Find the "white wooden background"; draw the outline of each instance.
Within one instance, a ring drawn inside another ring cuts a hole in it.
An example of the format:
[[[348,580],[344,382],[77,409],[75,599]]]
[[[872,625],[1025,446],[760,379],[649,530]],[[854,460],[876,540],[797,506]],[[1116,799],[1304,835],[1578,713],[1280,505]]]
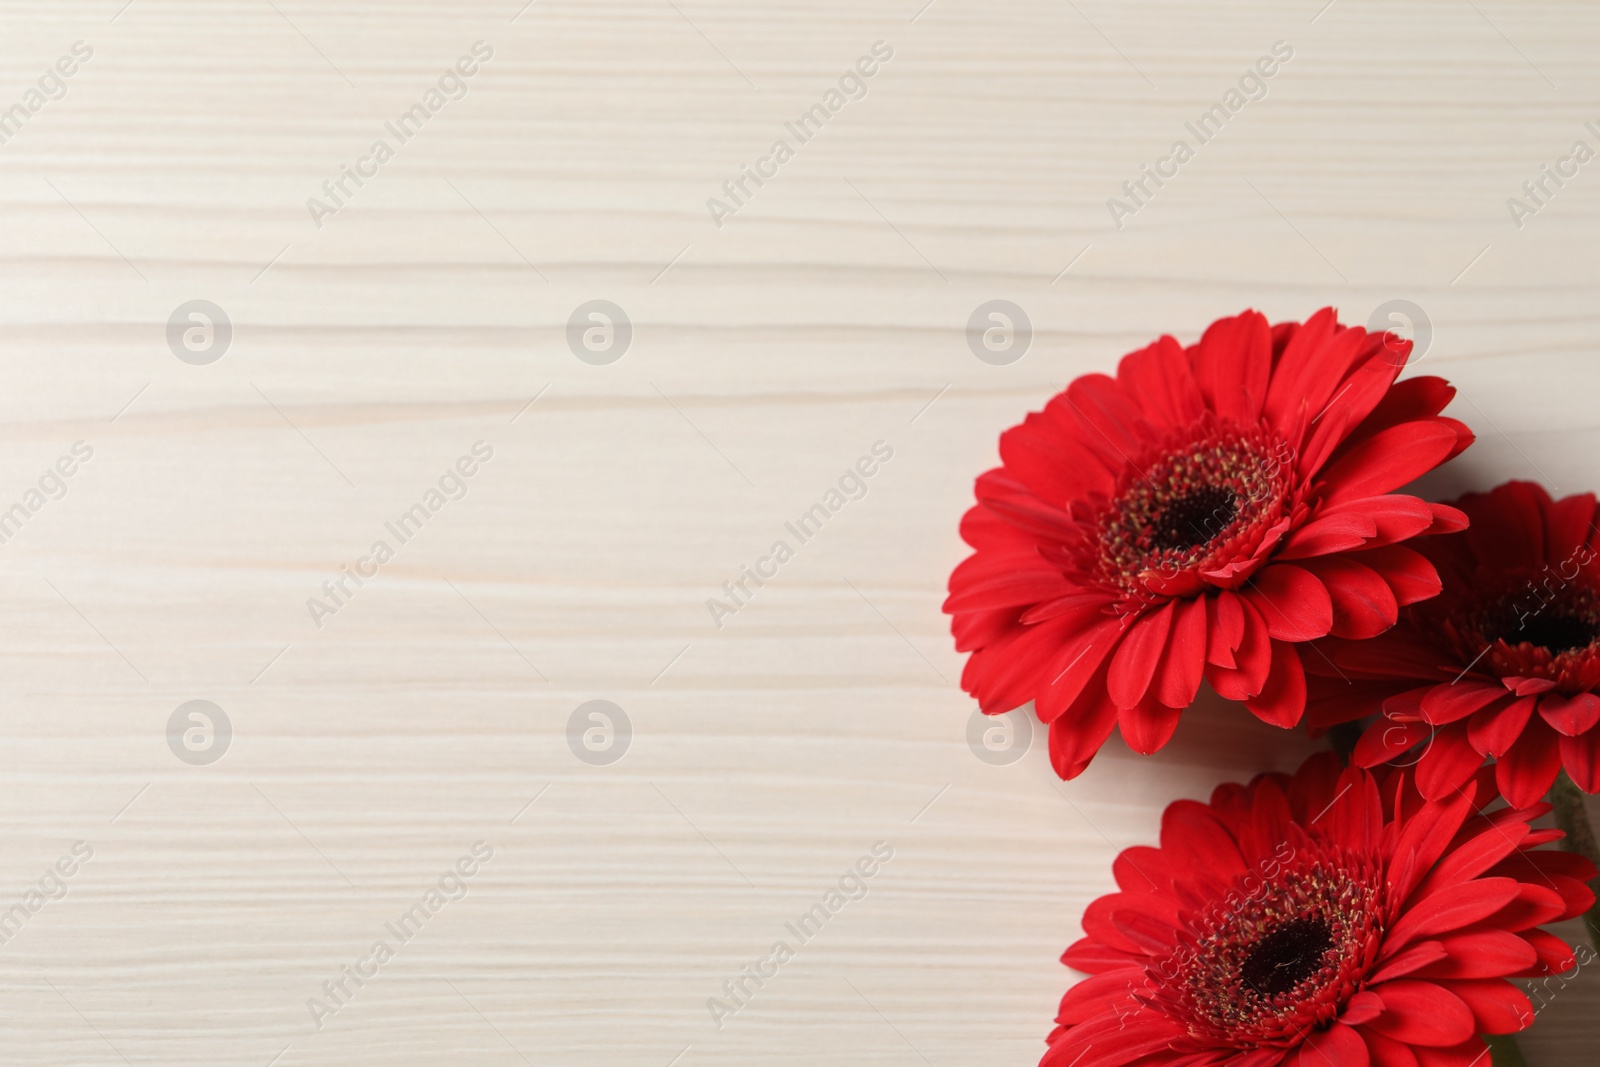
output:
[[[985,765],[964,741],[970,711],[940,606],[973,476],[995,462],[997,434],[1068,381],[1164,331],[1192,339],[1209,320],[1252,305],[1285,319],[1333,302],[1355,323],[1392,298],[1424,308],[1433,336],[1422,367],[1457,381],[1479,445],[1429,488],[1442,493],[1522,474],[1571,492],[1600,485],[1595,407],[1600,163],[1588,165],[1519,231],[1504,202],[1600,121],[1600,13],[1575,2],[1310,0],[1240,3],[922,0],[740,4],[717,0],[391,2],[7,0],[0,6],[0,107],[9,107],[80,39],[94,56],[0,151],[0,509],[19,499],[79,439],[95,456],[0,551],[0,910],[82,838],[95,855],[0,951],[0,1060],[20,1064],[928,1064],[1033,1064],[1070,974],[1056,962],[1121,847],[1154,839],[1162,805],[1265,768],[1291,768],[1311,746],[1220,705],[1198,708],[1158,758],[1134,759],[1115,741],[1081,780],[1055,784],[1040,742],[1013,766]],[[480,38],[495,57],[336,217],[315,228],[304,204]],[[720,230],[704,204],[881,39],[895,51],[869,87]],[[1104,203],[1280,39],[1295,58],[1120,231]],[[495,458],[320,631],[305,603],[479,439]],[[306,1004],[480,838],[496,856],[339,1014],[315,1030]],[[870,885],[719,1031],[705,1006],[879,839],[896,852]],[[743,610],[715,628],[705,604],[880,439],[895,457]],[[1600,979],[1586,972],[1523,1040],[1533,1067],[1590,1062],[1600,1031]],[[1023,305],[1037,332],[1024,359],[991,367],[968,351],[962,328],[976,304],[996,297]],[[166,746],[167,717],[189,699],[214,700],[232,719],[232,747],[212,766],[187,766]],[[571,310],[598,297],[625,307],[635,338],[615,365],[581,363],[563,339]],[[192,298],[222,305],[236,332],[221,361],[194,367],[167,349],[167,316]],[[567,747],[567,717],[591,698],[619,703],[635,730],[624,759],[589,767]]]

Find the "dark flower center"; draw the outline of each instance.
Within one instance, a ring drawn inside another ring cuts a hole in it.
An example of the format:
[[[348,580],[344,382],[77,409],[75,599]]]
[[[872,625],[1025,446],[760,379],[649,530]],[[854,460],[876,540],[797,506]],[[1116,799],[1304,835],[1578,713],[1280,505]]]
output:
[[[1249,560],[1265,531],[1286,513],[1294,476],[1294,452],[1273,430],[1265,427],[1246,428],[1207,419],[1148,453],[1129,457],[1116,489],[1096,514],[1092,569],[1100,581],[1126,595],[1153,597],[1195,592],[1199,572]]]
[[[1512,647],[1523,641],[1545,649],[1555,655],[1589,646],[1600,634],[1600,627],[1594,622],[1580,617],[1567,615],[1540,615],[1523,621],[1512,631],[1494,635]]]
[[[1242,1048],[1267,1043],[1303,1040],[1305,1032],[1328,1024],[1367,975],[1381,941],[1383,886],[1381,867],[1373,855],[1352,853],[1329,844],[1303,839],[1295,848],[1283,843],[1272,859],[1260,861],[1223,896],[1215,898],[1186,921],[1172,953],[1146,969],[1147,985],[1136,991],[1143,1003],[1170,1016],[1202,1044]]]
[[[1265,996],[1276,996],[1287,992],[1320,970],[1325,953],[1334,945],[1332,928],[1325,919],[1318,917],[1303,917],[1283,924],[1255,945],[1242,964],[1241,976],[1245,983]]]
[[[1505,574],[1474,574],[1456,604],[1420,605],[1417,616],[1434,629],[1442,649],[1480,672],[1499,677],[1533,677],[1551,680],[1566,693],[1589,689],[1600,675],[1600,590],[1591,574],[1565,574],[1547,566],[1540,571],[1517,569]]]
[[[1183,551],[1207,543],[1220,532],[1230,526],[1238,514],[1238,497],[1232,489],[1223,486],[1205,485],[1190,490],[1162,507],[1151,522],[1148,537],[1150,546],[1159,551]]]

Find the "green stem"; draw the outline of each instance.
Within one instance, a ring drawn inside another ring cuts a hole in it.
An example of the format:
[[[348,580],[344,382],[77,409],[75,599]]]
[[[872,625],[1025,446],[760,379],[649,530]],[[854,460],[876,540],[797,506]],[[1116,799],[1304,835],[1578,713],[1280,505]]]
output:
[[[1600,849],[1584,803],[1584,795],[1563,769],[1558,776],[1549,796],[1557,826],[1567,835],[1562,844],[1567,850],[1581,854],[1600,867]],[[1600,951],[1600,902],[1583,916],[1592,944]],[[1600,898],[1600,876],[1589,884]]]
[[[1527,1063],[1514,1037],[1510,1035],[1485,1035],[1484,1040],[1488,1043],[1492,1056],[1492,1064],[1496,1067],[1527,1067]]]

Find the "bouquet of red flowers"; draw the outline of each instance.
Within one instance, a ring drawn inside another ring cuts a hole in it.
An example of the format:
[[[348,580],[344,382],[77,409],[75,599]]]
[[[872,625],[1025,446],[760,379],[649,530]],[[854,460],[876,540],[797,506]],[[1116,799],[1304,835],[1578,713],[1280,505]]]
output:
[[[952,572],[945,608],[966,663],[962,684],[988,715],[1030,706],[1048,730],[1051,765],[1063,780],[1080,775],[1116,728],[1130,748],[1148,755],[1168,742],[1203,681],[1265,722],[1333,738],[1337,752],[1314,758],[1292,776],[1269,775],[1167,808],[1157,848],[1126,849],[1113,870],[1120,891],[1091,903],[1062,962],[1089,975],[1065,994],[1043,1067],[1469,1067],[1533,1022],[1534,1006],[1510,980],[1569,971],[1578,952],[1541,927],[1592,911],[1596,866],[1580,852],[1543,848],[1567,835],[1530,824],[1553,809],[1578,846],[1594,847],[1577,793],[1600,786],[1600,516],[1593,493],[1553,500],[1540,486],[1518,481],[1443,504],[1399,490],[1470,446],[1473,432],[1443,412],[1455,390],[1436,376],[1401,377],[1412,347],[1397,335],[1341,325],[1327,308],[1302,323],[1270,324],[1256,311],[1217,321],[1187,348],[1168,335],[1122,358],[1115,377],[1087,374],[1000,437],[1001,466],[980,476],[960,533],[974,552]]]

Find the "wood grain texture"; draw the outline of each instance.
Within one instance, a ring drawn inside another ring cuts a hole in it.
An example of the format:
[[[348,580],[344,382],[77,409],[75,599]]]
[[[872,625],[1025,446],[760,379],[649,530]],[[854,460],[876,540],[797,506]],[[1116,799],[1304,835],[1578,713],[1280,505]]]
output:
[[[1057,961],[1120,848],[1153,840],[1162,806],[1267,768],[1289,769],[1312,747],[1213,701],[1195,710],[1158,758],[1136,759],[1115,741],[1081,780],[1055,783],[1040,743],[1014,766],[986,766],[967,749],[968,701],[939,607],[974,475],[994,463],[996,434],[1063,385],[1163,331],[1185,336],[1246,305],[1295,319],[1331,302],[1356,322],[1394,298],[1423,307],[1433,332],[1423,366],[1456,382],[1480,443],[1428,487],[1442,493],[1530,474],[1569,492],[1595,487],[1600,175],[1590,163],[1519,230],[1504,201],[1600,122],[1599,13],[1580,3],[1141,3],[949,0],[795,5],[695,0],[397,2],[65,0],[0,10],[0,109],[81,39],[94,55],[0,150],[0,510],[81,439],[95,454],[0,550],[0,911],[81,838],[95,854],[0,952],[5,1059],[24,1064],[919,1064],[1034,1064],[1069,974]],[[1294,59],[1119,230],[1105,205],[1278,40]],[[895,858],[719,1030],[705,1006],[880,839]],[[495,857],[320,1030],[306,1006],[479,839]],[[715,626],[706,605],[879,440],[894,458],[734,616]],[[320,629],[305,606],[479,440],[494,458]],[[719,228],[706,206],[879,40],[894,49],[868,86]],[[306,205],[480,39],[494,56],[319,229]],[[1600,981],[1584,972],[1523,1041],[1532,1067],[1590,1062],[1600,1033]],[[1024,306],[1036,333],[1020,362],[991,367],[969,352],[962,331],[974,307],[996,297]],[[219,763],[188,767],[166,747],[167,718],[192,698],[224,707],[236,736]],[[568,716],[591,698],[623,706],[634,736],[620,763],[589,767],[567,747]],[[201,297],[226,309],[235,337],[218,363],[180,363],[164,338],[174,308]],[[568,316],[597,297],[623,306],[635,332],[622,360],[592,367],[567,349]]]

